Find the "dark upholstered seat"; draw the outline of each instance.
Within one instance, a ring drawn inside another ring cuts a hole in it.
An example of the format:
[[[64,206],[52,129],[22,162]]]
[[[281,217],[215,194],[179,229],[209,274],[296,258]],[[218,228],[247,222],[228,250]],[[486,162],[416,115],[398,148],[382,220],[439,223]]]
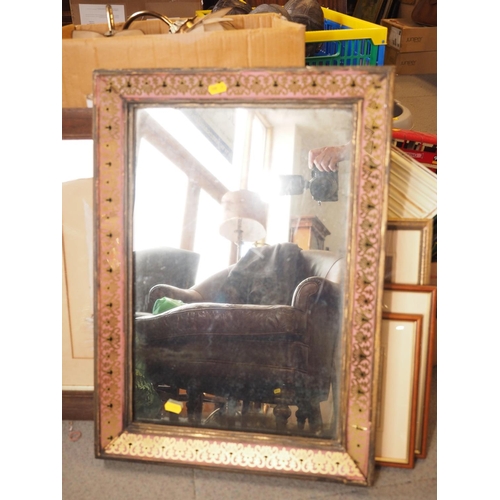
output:
[[[148,312],[152,312],[148,307],[148,297],[150,289],[155,285],[159,283],[168,283],[173,286],[181,288],[190,288],[195,282],[200,256],[200,255],[194,252],[168,247],[158,247],[156,248],[134,251],[134,269],[135,311]]]
[[[247,259],[251,285],[247,284],[245,272],[237,272],[239,263],[186,290],[161,284],[151,288],[148,309],[157,298],[165,296],[183,301],[184,305],[157,315],[138,317],[135,322],[136,354],[144,361],[148,376],[154,384],[164,383],[187,390],[191,404],[187,408],[192,422],[199,422],[199,406],[193,402],[203,393],[217,395],[227,400],[273,404],[278,429],[285,429],[290,412],[288,405],[298,405],[297,420],[300,429],[308,418],[310,429],[316,432],[321,426],[319,403],[327,399],[333,379],[333,361],[341,330],[342,302],[341,289],[342,261],[330,252],[316,250],[302,251],[292,244],[252,250],[254,254]],[[219,302],[230,297],[234,299],[280,300],[280,295],[290,296],[288,303],[259,304]],[[272,266],[279,266],[275,273]],[[282,291],[276,296],[275,289]],[[292,266],[285,275],[287,266]],[[245,293],[238,293],[244,287]]]

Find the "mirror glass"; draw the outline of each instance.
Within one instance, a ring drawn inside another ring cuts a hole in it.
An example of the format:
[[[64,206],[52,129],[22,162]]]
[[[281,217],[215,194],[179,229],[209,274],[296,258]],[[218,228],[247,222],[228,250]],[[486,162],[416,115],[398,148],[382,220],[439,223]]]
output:
[[[134,257],[133,303],[134,307],[133,420],[138,422],[326,438],[340,440],[343,348],[345,261],[349,253],[355,135],[357,114],[355,104],[316,105],[306,108],[241,105],[135,106],[130,198],[131,244]],[[308,305],[310,318],[298,320],[292,309],[297,308],[298,285],[314,275],[338,284],[339,296],[325,298],[328,308],[338,311],[338,317],[326,319]],[[309,383],[297,383],[297,379],[308,380],[302,372],[311,363],[323,379],[321,391]],[[325,352],[315,360],[303,347],[305,336],[313,336],[326,344],[316,346],[317,352]],[[290,323],[308,320],[306,324],[290,333]]]

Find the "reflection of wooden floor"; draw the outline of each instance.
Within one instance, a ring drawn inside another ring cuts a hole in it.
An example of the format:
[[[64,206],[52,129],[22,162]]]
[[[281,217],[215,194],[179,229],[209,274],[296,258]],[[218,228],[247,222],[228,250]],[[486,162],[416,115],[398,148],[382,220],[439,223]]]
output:
[[[224,407],[226,403],[225,399],[209,394],[204,394],[201,416],[199,426],[220,428],[225,426],[227,412]],[[272,412],[273,408],[271,405],[261,405],[259,409],[253,409],[245,418],[245,427],[271,429],[275,427],[274,416]],[[179,390],[179,395],[174,398],[183,406],[179,414],[167,411],[163,407],[161,419],[174,424],[190,424],[188,420],[187,405],[187,396],[185,390]],[[239,401],[234,409],[234,426],[241,428],[242,412],[242,403]],[[160,393],[163,404],[168,401],[170,395],[167,393]]]
[[[187,419],[187,395],[185,389],[180,389],[178,395],[173,395],[166,391],[159,391],[159,394],[163,404],[164,404],[170,399],[177,401],[182,405],[182,410],[177,416],[182,419]],[[201,417],[203,421],[209,417],[211,413],[215,411],[219,406],[219,405],[224,403],[223,398],[217,398],[216,396],[205,394]],[[167,419],[173,415],[164,409],[162,411],[162,418]]]
[[[163,406],[161,417],[162,423],[173,425],[190,426],[219,429],[226,429],[270,433],[311,436],[307,422],[304,430],[298,430],[295,414],[297,406],[290,406],[291,415],[288,420],[286,430],[278,431],[276,427],[276,421],[273,411],[275,405],[267,404],[251,404],[249,410],[243,414],[241,401],[236,404],[233,415],[229,417],[225,406],[225,399],[204,393],[204,400],[200,420],[197,422],[189,421],[187,410],[187,396],[185,390],[180,390],[175,400],[182,408],[179,413],[169,412]],[[324,419],[323,431],[317,437],[332,438],[333,434],[332,425],[326,423],[331,421],[331,413],[322,409],[323,418],[328,414],[328,419]],[[163,404],[172,399],[169,393],[161,393]]]
[[[158,392],[164,406],[170,398],[179,403],[182,408],[180,413],[169,412],[163,406],[160,417],[163,423],[174,425],[198,426],[217,429],[237,429],[258,432],[275,432],[289,434],[311,436],[307,422],[303,431],[297,429],[297,419],[295,415],[298,407],[290,405],[291,414],[287,422],[286,430],[281,432],[276,430],[276,421],[273,411],[275,405],[267,404],[250,404],[250,409],[243,417],[242,404],[240,400],[234,409],[235,414],[233,418],[227,418],[227,414],[224,409],[226,402],[225,398],[220,397],[209,394],[204,394],[203,403],[200,421],[196,422],[189,421],[187,410],[187,395],[185,389],[180,389],[178,395],[172,395],[166,386]],[[320,404],[323,423],[323,430],[317,436],[331,438],[335,436],[333,421],[333,398],[331,389],[328,399]]]

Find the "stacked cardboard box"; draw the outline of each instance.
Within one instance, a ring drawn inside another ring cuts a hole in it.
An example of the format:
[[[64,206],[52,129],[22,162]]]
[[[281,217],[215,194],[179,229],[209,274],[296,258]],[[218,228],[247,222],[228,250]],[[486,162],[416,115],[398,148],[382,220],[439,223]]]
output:
[[[384,64],[388,65],[392,65],[396,66],[396,72],[401,75],[416,74],[432,74],[437,73],[437,27],[426,27],[418,25],[409,20],[401,19],[383,19],[380,24],[388,28],[388,37]]]
[[[71,38],[74,30],[93,31],[103,34],[108,30],[108,26],[103,24],[79,25],[70,25],[63,27],[62,54],[62,108],[87,107],[86,96],[93,92],[93,70],[103,68],[107,69],[146,68],[200,68],[221,67],[232,68],[303,67],[305,63],[305,26],[284,20],[277,14],[262,14],[231,16],[233,30],[221,31],[168,34],[168,25],[157,19],[135,22],[133,27],[144,32],[145,36],[106,37],[96,38]]]

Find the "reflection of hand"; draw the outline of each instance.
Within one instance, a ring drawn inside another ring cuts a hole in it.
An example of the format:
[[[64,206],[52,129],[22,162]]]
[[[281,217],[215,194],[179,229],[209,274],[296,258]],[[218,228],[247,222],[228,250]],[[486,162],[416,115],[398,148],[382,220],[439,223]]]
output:
[[[310,169],[315,167],[320,171],[326,172],[329,171],[337,171],[338,169],[337,163],[344,160],[348,157],[349,148],[349,144],[341,146],[331,146],[310,150],[308,157],[308,165]]]

